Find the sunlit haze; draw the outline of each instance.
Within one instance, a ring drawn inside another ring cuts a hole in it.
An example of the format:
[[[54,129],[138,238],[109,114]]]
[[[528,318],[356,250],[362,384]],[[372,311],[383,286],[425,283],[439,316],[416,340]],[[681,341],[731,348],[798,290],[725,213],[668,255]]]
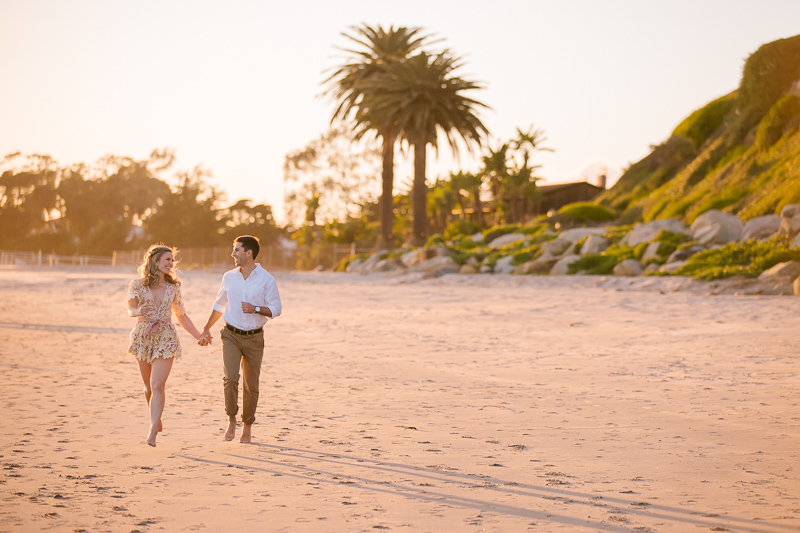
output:
[[[474,96],[492,108],[481,115],[495,144],[533,126],[545,130],[546,145],[556,151],[536,155],[545,184],[594,178],[605,167],[612,182],[626,166],[648,154],[649,146],[664,141],[685,115],[738,87],[744,60],[762,44],[799,33],[800,3],[795,0],[735,1],[527,1],[463,2],[425,1],[385,2],[342,0],[335,2],[143,2],[4,0],[0,3],[0,53],[3,76],[0,92],[0,156],[14,152],[48,154],[62,164],[93,162],[107,153],[145,160],[154,148],[175,148],[179,170],[201,165],[214,175],[210,182],[226,192],[230,203],[243,197],[274,206],[279,221],[282,216],[284,155],[301,148],[327,130],[333,105],[319,96],[326,70],[342,62],[343,31],[356,24],[418,26],[445,40],[443,44],[466,61],[459,75],[482,82],[487,88]],[[428,179],[476,164],[469,159],[453,162],[444,146],[438,161],[430,159]],[[410,180],[410,166],[398,155],[397,186],[401,190]]]

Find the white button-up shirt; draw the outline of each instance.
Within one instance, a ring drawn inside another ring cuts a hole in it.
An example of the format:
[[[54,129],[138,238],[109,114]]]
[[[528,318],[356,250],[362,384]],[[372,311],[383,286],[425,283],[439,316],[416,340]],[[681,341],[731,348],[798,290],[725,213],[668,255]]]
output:
[[[269,308],[273,319],[281,314],[281,302],[276,282],[273,276],[257,263],[255,268],[246,280],[238,267],[226,272],[223,276],[219,292],[213,305],[213,309],[223,314],[223,320],[228,324],[236,328],[247,331],[257,329],[265,325],[269,317],[256,313],[244,313],[241,308],[241,303],[245,302],[256,306]]]

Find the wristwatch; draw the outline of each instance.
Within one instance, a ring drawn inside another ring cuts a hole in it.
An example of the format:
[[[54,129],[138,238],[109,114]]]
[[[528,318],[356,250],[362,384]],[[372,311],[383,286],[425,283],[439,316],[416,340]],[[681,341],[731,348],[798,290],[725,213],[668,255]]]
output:
[[[260,314],[261,310],[261,307],[257,306],[255,308],[255,313]]]

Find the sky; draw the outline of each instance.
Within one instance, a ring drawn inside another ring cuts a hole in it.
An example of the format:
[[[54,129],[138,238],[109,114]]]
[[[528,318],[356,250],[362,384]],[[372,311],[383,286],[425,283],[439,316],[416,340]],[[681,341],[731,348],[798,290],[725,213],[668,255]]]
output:
[[[442,44],[465,62],[456,74],[486,86],[472,95],[492,108],[480,113],[494,147],[532,126],[543,129],[551,152],[536,153],[541,185],[584,180],[596,183],[596,174],[605,168],[612,184],[624,168],[649,154],[650,146],[664,141],[689,113],[738,87],[745,59],[762,44],[800,33],[800,2],[793,0],[723,0],[527,0],[459,1],[432,0],[395,2],[342,0],[208,2],[204,1],[0,0],[0,157],[15,152],[50,155],[61,164],[91,163],[108,154],[144,159],[155,149],[174,148],[180,171],[200,166],[211,172],[210,183],[225,192],[229,204],[243,198],[272,205],[279,221],[283,218],[283,164],[285,155],[304,147],[328,129],[334,105],[320,95],[328,72],[347,57],[339,49],[351,44],[342,34],[358,24],[419,27],[444,40]],[[459,169],[474,170],[478,162],[464,155],[456,160],[445,146],[428,163],[429,181]],[[411,178],[411,165],[398,156],[395,186],[400,191]]]

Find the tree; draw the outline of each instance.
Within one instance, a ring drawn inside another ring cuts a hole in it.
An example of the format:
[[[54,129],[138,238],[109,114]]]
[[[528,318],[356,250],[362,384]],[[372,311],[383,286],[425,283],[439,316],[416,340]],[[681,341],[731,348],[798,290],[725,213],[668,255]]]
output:
[[[360,47],[356,49],[345,49],[351,56],[347,62],[336,70],[325,82],[329,86],[327,93],[337,104],[330,123],[337,121],[347,122],[355,116],[362,118],[357,121],[356,138],[360,139],[366,132],[372,132],[382,141],[382,190],[380,202],[381,229],[378,247],[392,247],[396,244],[392,230],[394,221],[393,207],[394,149],[397,130],[391,122],[374,123],[364,118],[368,111],[365,107],[365,100],[372,89],[374,80],[390,77],[389,67],[393,64],[403,62],[429,38],[421,33],[421,28],[392,27],[387,28],[364,25],[360,27],[351,27],[352,35],[345,33],[341,34]]]
[[[223,198],[223,194],[205,180],[210,174],[198,166],[191,171],[177,173],[178,185],[163,198],[161,203],[150,216],[146,217],[143,224],[145,232],[151,240],[164,242],[181,248],[214,246],[221,242],[225,229],[218,207]]]
[[[56,192],[59,170],[56,164],[48,155],[37,155],[23,157],[18,153],[7,155],[1,162],[6,169],[0,175],[0,225],[3,229],[0,239],[0,246],[14,248],[35,245],[51,244],[53,231],[52,222],[58,210],[58,200]]]
[[[483,183],[481,174],[461,172],[455,173],[451,173],[450,179],[457,194],[457,202],[462,210],[462,214],[466,215],[466,211],[464,202],[465,196],[471,198],[474,215],[474,223],[479,227],[485,227],[485,222],[483,214],[483,203],[481,199],[481,194]]]
[[[229,242],[241,235],[252,235],[258,237],[262,245],[273,244],[283,232],[277,225],[274,219],[271,206],[264,204],[251,205],[251,200],[243,199],[225,209],[221,210],[221,220],[225,225],[225,239]]]
[[[517,127],[517,137],[503,144],[496,150],[490,149],[488,154],[483,157],[483,167],[480,174],[487,179],[495,202],[495,210],[503,215],[504,223],[522,223],[530,214],[539,195],[536,183],[540,178],[534,175],[540,165],[530,165],[531,151],[553,151],[540,145],[546,140],[543,130],[531,127],[526,133]]]
[[[478,108],[489,108],[485,104],[464,95],[464,92],[482,88],[478,83],[452,75],[462,64],[460,59],[445,51],[438,54],[418,53],[402,62],[394,62],[387,65],[388,75],[369,79],[361,106],[362,112],[356,117],[358,122],[379,129],[392,128],[403,141],[413,148],[414,158],[414,179],[412,197],[413,215],[413,229],[410,244],[418,246],[424,244],[427,238],[427,219],[426,148],[431,143],[438,152],[437,136],[440,132],[447,141],[452,151],[457,154],[459,150],[458,140],[462,140],[471,153],[473,144],[479,144],[488,131],[476,114]]]
[[[356,142],[352,134],[343,128],[333,128],[303,148],[285,156],[284,166],[285,204],[289,221],[297,226],[305,222],[317,225],[318,217],[323,224],[330,221],[360,217],[363,207],[378,196],[378,175],[380,163],[380,152],[368,143]]]

